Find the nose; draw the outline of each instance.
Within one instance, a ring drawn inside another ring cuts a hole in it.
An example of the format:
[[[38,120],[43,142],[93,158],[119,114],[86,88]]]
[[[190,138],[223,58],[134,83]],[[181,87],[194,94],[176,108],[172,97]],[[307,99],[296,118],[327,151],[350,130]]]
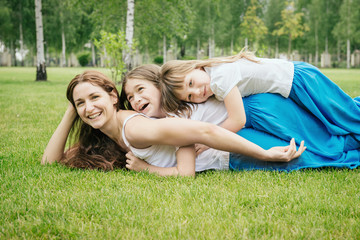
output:
[[[133,98],[134,98],[134,102],[137,106],[140,102],[141,100],[141,97],[137,94],[135,94]]]
[[[193,93],[192,94],[197,97],[199,97],[201,93],[199,88],[195,88],[194,90],[193,88]]]
[[[85,106],[86,112],[91,112],[94,108],[93,103],[89,101],[85,101]]]

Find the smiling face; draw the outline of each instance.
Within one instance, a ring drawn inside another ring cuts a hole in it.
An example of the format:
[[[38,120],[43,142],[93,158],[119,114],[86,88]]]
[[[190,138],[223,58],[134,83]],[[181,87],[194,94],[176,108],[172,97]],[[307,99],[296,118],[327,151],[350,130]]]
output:
[[[180,98],[179,99],[187,102],[200,103],[205,102],[209,97],[213,95],[213,93],[210,88],[210,77],[208,73],[201,69],[194,69],[189,73],[185,76],[183,88],[180,90],[176,91],[176,95]]]
[[[161,118],[166,116],[161,109],[161,94],[159,89],[150,81],[139,79],[128,79],[125,87],[125,91],[127,98],[133,109],[137,112],[139,112],[151,117]]]
[[[88,82],[81,82],[74,88],[73,93],[73,97],[76,109],[79,116],[85,123],[96,129],[100,129],[113,117],[116,112],[116,110],[114,106],[117,102],[117,98],[115,93],[111,92],[111,93],[106,92],[103,88],[92,84]]]

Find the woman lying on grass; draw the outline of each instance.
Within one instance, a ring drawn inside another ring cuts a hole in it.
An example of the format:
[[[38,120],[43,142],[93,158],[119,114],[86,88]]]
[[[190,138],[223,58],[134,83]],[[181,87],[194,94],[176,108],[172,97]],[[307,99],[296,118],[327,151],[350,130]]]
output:
[[[184,171],[180,172],[176,167],[171,169],[167,175],[179,174],[184,175],[194,175],[194,162],[195,152],[192,145],[196,143],[204,144],[210,147],[225,151],[238,153],[265,161],[274,161],[287,162],[300,156],[306,148],[302,145],[296,150],[295,142],[291,141],[290,145],[285,147],[276,147],[266,150],[233,133],[215,125],[198,121],[175,118],[167,118],[154,120],[132,111],[120,109],[120,103],[119,96],[114,83],[101,73],[96,71],[87,71],[76,76],[69,84],[67,90],[67,98],[70,103],[62,120],[48,143],[42,158],[42,163],[51,163],[58,161],[72,167],[110,170],[116,167],[125,165],[123,154],[129,151],[128,145],[145,152],[163,145],[169,145],[167,151],[175,152],[174,147],[183,146],[176,154],[178,158],[193,161],[189,164],[185,164]],[[65,146],[69,133],[73,127],[76,139],[74,146],[64,153]]]
[[[307,144],[307,150],[299,158],[287,163],[264,162],[242,156],[238,154],[230,154],[230,169],[236,170],[245,169],[256,169],[288,171],[306,168],[315,168],[329,166],[355,168],[360,164],[360,144],[351,134],[339,136],[330,134],[323,123],[313,115],[296,104],[290,99],[286,99],[277,94],[255,94],[244,99],[247,121],[245,129],[237,133],[264,148],[268,148],[274,145],[284,145],[293,136],[297,139],[304,139]],[[155,65],[145,65],[137,68],[128,73],[124,80],[121,98],[124,102],[124,107],[133,109],[149,116],[157,118],[162,118],[167,116],[161,107],[159,73],[159,67]],[[169,152],[167,157],[168,161],[164,161],[165,157],[160,161],[156,158],[156,154],[150,151],[144,152],[125,142],[133,152],[127,155],[128,168],[138,171],[145,170],[163,175],[168,172],[166,167],[172,167],[176,166],[175,152]],[[212,98],[204,103],[191,108],[191,119],[210,122],[219,125],[228,117],[224,103]],[[196,172],[208,169],[225,169],[229,160],[229,154],[218,150],[208,149],[196,157]],[[184,165],[179,158],[178,165]]]

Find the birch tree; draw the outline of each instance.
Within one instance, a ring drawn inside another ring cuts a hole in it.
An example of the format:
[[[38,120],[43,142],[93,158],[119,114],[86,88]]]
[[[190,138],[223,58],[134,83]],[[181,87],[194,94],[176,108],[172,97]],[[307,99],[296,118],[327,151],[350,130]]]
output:
[[[263,39],[267,33],[267,28],[264,23],[262,19],[257,16],[257,11],[260,6],[257,0],[252,0],[250,5],[247,10],[244,17],[243,16],[243,21],[240,25],[240,28],[245,38],[248,39],[253,42],[253,43],[256,47],[258,43],[261,39]]]
[[[127,9],[126,28],[126,33],[125,38],[128,48],[124,50],[123,56],[125,65],[126,65],[126,70],[129,71],[132,69],[132,61],[131,52],[133,43],[134,25],[134,16],[135,4],[135,0],[127,0]]]
[[[360,37],[360,33],[359,32],[360,28],[359,19],[359,12],[358,8],[359,0],[344,0],[344,1],[340,9],[340,20],[335,27],[333,33],[337,36],[339,40],[342,39],[347,42],[346,43],[347,68],[350,68],[351,46],[351,41]]]
[[[47,79],[46,67],[44,54],[43,25],[42,19],[41,0],[35,0],[35,9],[36,29],[36,41],[37,55],[37,59],[36,68],[37,66],[36,75],[36,81],[46,81]]]
[[[309,27],[304,23],[302,23],[302,18],[304,14],[305,13],[295,13],[294,3],[293,2],[289,3],[288,3],[287,7],[281,13],[282,20],[281,22],[277,22],[275,25],[279,27],[279,28],[273,31],[273,35],[277,36],[286,35],[288,36],[288,58],[290,58],[291,52],[291,46],[292,40],[303,36],[305,31],[309,31]]]

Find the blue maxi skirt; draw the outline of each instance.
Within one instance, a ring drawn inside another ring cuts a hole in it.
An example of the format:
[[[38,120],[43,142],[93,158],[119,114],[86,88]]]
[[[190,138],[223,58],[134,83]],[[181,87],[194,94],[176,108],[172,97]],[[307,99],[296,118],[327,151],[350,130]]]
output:
[[[321,73],[319,69],[307,63],[301,62],[294,62],[294,77],[291,91],[289,97],[294,100],[297,104],[307,109],[319,119],[325,126],[330,133],[334,135],[340,135],[353,134],[360,142],[360,103],[349,96],[339,87],[322,73]]]
[[[303,108],[299,107],[293,100],[284,98],[277,94],[264,93],[266,94],[260,94],[252,95],[243,99],[247,120],[245,128],[238,132],[239,135],[260,146],[266,150],[274,146],[284,146],[289,145],[291,138],[294,138],[298,146],[303,139],[307,147],[306,151],[298,158],[288,163],[270,162],[265,162],[250,158],[237,154],[230,153],[230,169],[235,170],[248,170],[257,169],[266,170],[289,171],[307,168],[332,167],[338,167],[355,168],[360,165],[360,142],[356,140],[352,134],[340,135],[334,135],[329,132],[325,124],[312,114]],[[353,100],[359,103],[360,97]]]

